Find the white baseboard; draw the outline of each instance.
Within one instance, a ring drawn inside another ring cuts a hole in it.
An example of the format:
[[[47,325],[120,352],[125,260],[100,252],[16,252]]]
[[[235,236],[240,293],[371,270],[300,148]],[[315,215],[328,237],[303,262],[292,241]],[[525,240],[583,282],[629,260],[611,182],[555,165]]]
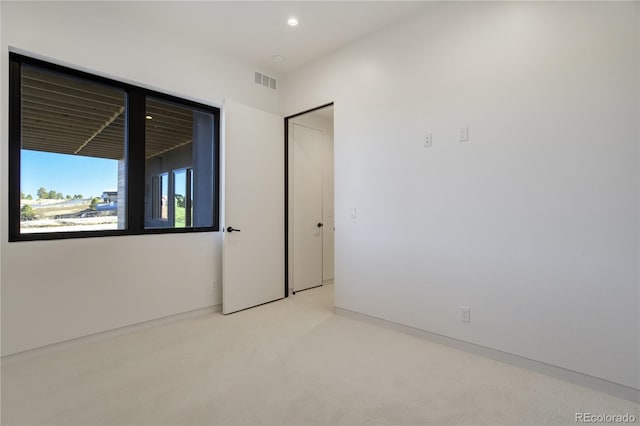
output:
[[[47,345],[40,347],[2,356],[0,360],[2,364],[7,365],[13,362],[68,348],[82,344],[98,341],[155,326],[217,312],[221,312],[223,305],[216,305],[207,307],[142,322],[122,327],[64,341]]]
[[[334,307],[336,314],[354,319],[361,320],[417,337],[425,339],[506,363],[586,387],[634,402],[640,402],[640,390],[610,381],[545,363],[498,350],[423,330],[386,320],[338,307]]]

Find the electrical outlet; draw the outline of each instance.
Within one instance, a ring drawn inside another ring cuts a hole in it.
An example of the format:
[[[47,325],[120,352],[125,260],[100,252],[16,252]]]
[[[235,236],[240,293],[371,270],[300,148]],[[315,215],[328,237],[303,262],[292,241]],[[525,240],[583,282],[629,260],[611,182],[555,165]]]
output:
[[[357,216],[356,209],[355,207],[350,209],[350,215],[351,219],[356,219]]]
[[[216,280],[215,279],[212,283],[211,287],[211,291],[213,292],[217,292],[219,287],[218,286],[218,281]]]
[[[424,142],[424,146],[425,148],[433,146],[432,145],[432,135],[433,134],[429,133],[425,135]]]
[[[460,320],[463,322],[470,322],[470,308],[467,306],[460,306]]]

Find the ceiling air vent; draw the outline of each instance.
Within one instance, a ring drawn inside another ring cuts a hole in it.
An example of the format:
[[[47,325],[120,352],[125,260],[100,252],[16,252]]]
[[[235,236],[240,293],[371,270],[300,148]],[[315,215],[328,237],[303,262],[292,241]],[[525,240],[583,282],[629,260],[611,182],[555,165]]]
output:
[[[277,83],[275,79],[273,78],[258,72],[254,72],[254,82],[259,85],[275,90],[277,89]]]

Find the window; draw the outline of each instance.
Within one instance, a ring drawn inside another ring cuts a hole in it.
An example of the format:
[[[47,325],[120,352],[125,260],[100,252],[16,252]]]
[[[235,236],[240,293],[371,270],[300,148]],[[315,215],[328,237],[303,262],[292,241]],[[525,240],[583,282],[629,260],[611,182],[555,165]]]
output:
[[[125,159],[125,114],[126,94],[124,90],[32,66],[24,65],[21,69],[20,81],[21,93],[20,202],[20,233],[66,232],[92,230],[126,229],[124,187],[118,188],[120,182],[124,183],[124,175],[119,179],[119,173],[124,173],[125,167],[118,167]]]
[[[208,111],[154,98],[149,96],[146,101],[145,132],[147,136],[145,148],[145,168],[147,185],[157,179],[159,191],[153,190],[152,195],[145,200],[145,228],[151,229],[158,228],[211,227],[213,218],[213,204],[214,182],[212,178],[214,169],[214,154],[212,141],[216,127],[214,115]],[[189,215],[185,215],[188,207]]]
[[[10,52],[10,144],[9,215],[10,241],[153,233],[217,231],[219,212],[219,109],[19,55]]]

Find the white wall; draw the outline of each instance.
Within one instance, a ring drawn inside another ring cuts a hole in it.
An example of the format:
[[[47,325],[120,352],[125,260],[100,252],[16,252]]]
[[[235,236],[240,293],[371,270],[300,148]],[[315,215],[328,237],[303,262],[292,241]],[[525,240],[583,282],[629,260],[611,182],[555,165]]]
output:
[[[318,112],[314,111],[289,120],[289,135],[292,135],[292,124],[299,124],[322,132],[322,196],[323,218],[323,234],[322,276],[323,282],[334,280],[334,192],[333,186],[334,182],[333,157],[333,121],[323,116]],[[293,219],[289,220],[289,265],[293,265],[293,253],[295,249],[293,245]],[[290,183],[289,200],[289,218],[293,218],[293,188]],[[289,155],[290,177],[292,176],[293,142],[289,141]],[[290,266],[289,275],[289,282],[293,282],[292,271]]]
[[[33,242],[7,243],[7,142],[7,113],[1,116],[0,148],[1,210],[2,356],[48,344],[221,303],[221,293],[212,291],[212,283],[221,279],[221,238],[219,233],[209,233],[99,238]],[[6,74],[9,46],[75,67],[218,106],[225,97],[268,111],[277,111],[277,93],[253,84],[253,69],[211,54],[204,40],[181,40],[181,34],[170,28],[160,32],[147,23],[153,20],[153,10],[142,3],[107,2],[2,2],[1,7],[1,58],[0,77],[2,94],[7,93],[8,79]],[[7,111],[8,99],[2,95],[2,111]],[[106,270],[118,272],[117,277],[102,272]]]
[[[2,298],[1,294],[2,284],[2,249],[6,234],[4,228],[5,227],[0,224],[0,356],[2,353],[1,332],[2,328],[2,318],[1,311]],[[0,56],[0,111],[7,111],[8,102],[5,98],[6,88],[4,82],[5,78],[2,70],[6,69],[4,60]],[[0,148],[0,178],[4,178],[5,175],[1,173],[5,166],[6,151]],[[0,116],[0,137],[3,138],[6,131],[7,119]],[[0,221],[1,222],[4,215],[4,207],[1,200],[0,203]],[[4,46],[3,41],[3,32],[1,27],[0,29],[0,46]],[[0,180],[0,192],[5,193],[6,187]],[[0,25],[2,22],[3,16],[2,9],[2,5],[0,2]],[[0,55],[4,55],[4,48],[0,53]],[[3,116],[7,114],[0,114]]]
[[[336,236],[336,306],[551,364],[640,389],[639,352],[639,134],[638,123],[639,95],[638,4],[632,3],[479,2],[475,3],[434,3],[423,14],[353,44],[286,76],[281,83],[284,116],[334,100]],[[472,321],[464,324],[458,320],[460,305],[470,305]],[[457,128],[469,124],[470,142],[457,143]],[[433,147],[423,149],[423,135],[433,132]],[[357,207],[357,219],[350,219],[349,209]]]

